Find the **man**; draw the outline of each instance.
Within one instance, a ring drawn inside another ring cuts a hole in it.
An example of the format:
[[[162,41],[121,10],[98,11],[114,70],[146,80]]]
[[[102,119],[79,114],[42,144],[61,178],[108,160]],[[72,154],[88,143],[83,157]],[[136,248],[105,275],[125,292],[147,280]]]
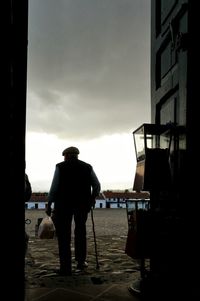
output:
[[[29,201],[31,197],[32,193],[32,189],[31,184],[29,180],[28,176],[25,172],[25,182],[24,197],[25,202]],[[28,247],[29,237],[29,236],[25,230],[25,255],[26,255]]]
[[[78,159],[79,149],[72,146],[65,149],[62,154],[64,157],[64,161],[57,164],[56,165],[54,176],[48,196],[48,203],[46,213],[50,216],[52,212],[51,204],[54,203],[53,218],[55,224],[58,243],[60,266],[59,275],[71,275],[72,270],[71,265],[71,230],[72,220],[74,217],[75,227],[74,232],[75,254],[75,259],[77,262],[77,270],[82,270],[87,266],[86,257],[87,253],[86,230],[86,223],[89,211],[95,206],[95,200],[100,192],[100,183],[91,165]]]
[[[31,197],[32,193],[32,188],[27,174],[25,172],[25,202],[29,201]]]

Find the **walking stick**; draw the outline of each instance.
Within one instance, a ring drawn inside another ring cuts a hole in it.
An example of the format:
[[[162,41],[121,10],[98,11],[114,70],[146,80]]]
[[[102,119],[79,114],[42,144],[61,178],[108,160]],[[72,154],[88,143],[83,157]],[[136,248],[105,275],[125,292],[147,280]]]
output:
[[[91,216],[92,224],[94,239],[95,250],[96,262],[96,269],[99,269],[98,254],[97,249],[96,236],[95,231],[94,220],[93,213],[93,209],[91,206]]]

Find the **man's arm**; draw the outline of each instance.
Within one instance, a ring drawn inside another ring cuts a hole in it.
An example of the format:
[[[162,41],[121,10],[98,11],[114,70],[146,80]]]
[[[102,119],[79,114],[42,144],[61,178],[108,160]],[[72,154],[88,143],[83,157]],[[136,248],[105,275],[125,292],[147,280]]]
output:
[[[94,207],[95,205],[95,201],[96,197],[100,194],[101,186],[101,185],[92,167],[91,174],[91,180],[92,192],[91,199],[92,197],[91,203],[92,203],[91,207]]]
[[[29,180],[28,176],[25,172],[25,200],[26,202],[30,200],[32,193],[32,189],[31,184]]]
[[[59,175],[59,169],[56,165],[56,167],[53,178],[50,189],[48,195],[48,201],[46,213],[49,217],[51,214],[52,209],[51,206],[53,202],[54,204],[57,196],[57,194],[59,182],[60,173]]]

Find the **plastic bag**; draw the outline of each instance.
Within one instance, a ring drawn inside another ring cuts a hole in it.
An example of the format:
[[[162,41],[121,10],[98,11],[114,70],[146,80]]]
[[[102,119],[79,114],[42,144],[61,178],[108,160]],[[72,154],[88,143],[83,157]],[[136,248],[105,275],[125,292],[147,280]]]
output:
[[[47,216],[49,217],[44,217],[41,222],[38,229],[38,237],[41,239],[52,239],[54,237],[55,233],[55,227],[51,217]]]

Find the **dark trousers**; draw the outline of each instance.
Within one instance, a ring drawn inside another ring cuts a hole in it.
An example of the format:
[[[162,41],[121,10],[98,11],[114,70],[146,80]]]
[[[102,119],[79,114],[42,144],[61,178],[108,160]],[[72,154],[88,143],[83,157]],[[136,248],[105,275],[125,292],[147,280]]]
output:
[[[72,223],[73,217],[75,222],[74,235],[75,259],[77,261],[81,263],[86,260],[87,250],[86,228],[86,224],[88,213],[83,211],[75,210],[69,210],[68,212],[60,214],[58,213],[56,214],[55,221],[56,233],[58,241],[58,245],[60,262],[60,269],[64,271],[71,271],[71,256],[72,258],[71,249],[71,233]]]

